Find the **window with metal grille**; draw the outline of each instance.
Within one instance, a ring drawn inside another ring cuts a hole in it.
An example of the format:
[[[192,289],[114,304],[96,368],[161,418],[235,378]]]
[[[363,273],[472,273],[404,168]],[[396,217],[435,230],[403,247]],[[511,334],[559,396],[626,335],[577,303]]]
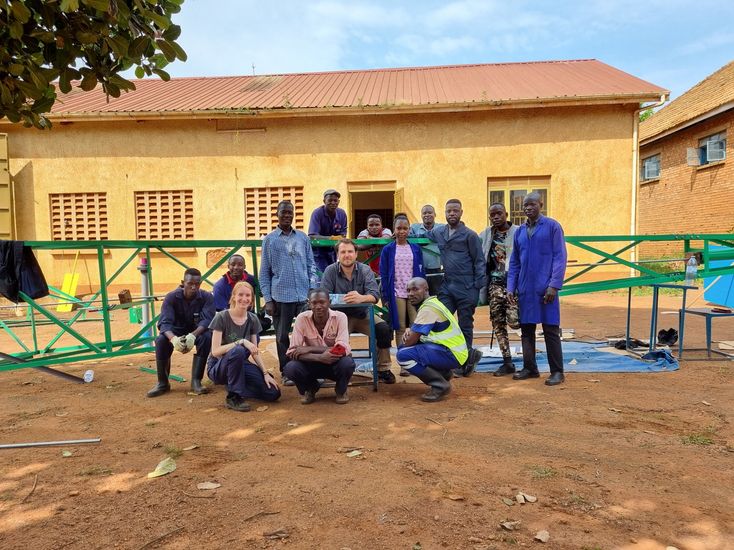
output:
[[[714,162],[725,160],[726,156],[726,142],[727,144],[726,131],[708,136],[699,140],[699,149],[700,165],[705,165]]]
[[[259,187],[244,189],[245,213],[245,239],[261,239],[277,226],[277,205],[281,200],[290,200],[294,206],[294,214],[293,227],[303,230],[304,226],[303,195],[303,187]]]
[[[136,238],[140,240],[181,239],[194,239],[193,208],[193,190],[170,190],[168,191],[135,191],[136,217]]]
[[[523,208],[523,201],[526,195],[531,192],[536,192],[540,194],[543,204],[540,212],[547,216],[550,209],[550,176],[522,176],[515,177],[488,178],[488,204],[503,203],[508,213],[508,219],[514,224],[523,224],[526,220]],[[487,217],[489,226],[491,221]]]
[[[61,193],[49,194],[51,239],[60,241],[69,240],[108,240],[108,224],[107,201],[106,192],[91,193]]]
[[[656,154],[642,160],[642,181],[657,179],[660,177],[661,167],[661,154]]]

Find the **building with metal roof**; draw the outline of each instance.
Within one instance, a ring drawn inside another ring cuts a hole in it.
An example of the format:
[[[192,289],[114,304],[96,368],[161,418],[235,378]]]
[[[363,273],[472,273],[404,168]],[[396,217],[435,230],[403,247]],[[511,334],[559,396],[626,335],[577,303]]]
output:
[[[15,238],[26,240],[73,239],[194,239],[260,238],[275,226],[275,204],[284,197],[296,204],[296,225],[305,229],[310,212],[321,205],[323,189],[337,188],[349,219],[349,235],[356,235],[371,211],[389,218],[397,211],[407,212],[412,221],[418,220],[423,204],[434,204],[441,222],[444,202],[455,196],[465,201],[465,223],[480,232],[487,224],[487,204],[504,201],[514,222],[522,221],[521,200],[528,191],[539,190],[544,196],[546,213],[560,220],[568,234],[629,234],[636,226],[638,115],[641,104],[664,100],[668,91],[594,59],[272,75],[138,80],[134,91],[109,99],[98,89],[87,92],[77,89],[59,98],[50,116],[54,129],[43,132],[0,122],[0,131],[8,134],[9,169],[13,185],[12,225]],[[190,250],[194,262],[207,263],[207,250]],[[172,265],[170,280],[179,280],[178,266]],[[50,273],[54,257],[41,258]]]

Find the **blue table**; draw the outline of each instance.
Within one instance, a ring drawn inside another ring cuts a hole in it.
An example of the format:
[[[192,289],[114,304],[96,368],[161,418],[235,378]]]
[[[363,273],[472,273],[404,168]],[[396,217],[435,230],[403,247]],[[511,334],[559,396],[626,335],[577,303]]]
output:
[[[723,317],[734,317],[734,312],[713,312],[711,308],[693,308],[685,309],[685,303],[683,307],[680,311],[679,346],[678,357],[682,358],[684,347],[684,323],[685,315],[693,315],[705,317],[706,335],[706,348],[690,348],[687,351],[701,351],[704,349],[707,351],[707,357],[711,359],[711,354],[714,353],[723,356],[717,360],[734,360],[734,354],[727,353],[719,350],[713,350],[711,346],[712,342],[712,322],[714,318]]]
[[[367,350],[372,363],[373,371],[373,378],[372,383],[374,392],[378,390],[378,372],[377,353],[375,329],[374,314],[375,304],[348,304],[341,301],[338,294],[331,294],[330,296],[332,309],[339,310],[358,308],[366,308],[370,327],[370,334],[368,335],[368,346]],[[356,386],[365,384],[364,382],[360,383],[356,383],[352,382],[351,385]],[[354,351],[362,351],[362,349],[353,349],[352,350],[354,356]]]
[[[683,291],[681,312],[685,312],[686,308],[687,291],[696,289],[699,287],[681,284],[653,284],[649,285],[653,290],[653,298],[651,312],[650,335],[648,352],[653,352],[657,344],[657,325],[659,301],[659,288],[667,288],[681,290]],[[629,348],[630,334],[631,301],[632,297],[632,287],[629,287],[628,292],[627,316],[625,350],[638,356],[642,355]],[[681,313],[679,321],[679,338],[682,343],[683,331],[685,313]]]

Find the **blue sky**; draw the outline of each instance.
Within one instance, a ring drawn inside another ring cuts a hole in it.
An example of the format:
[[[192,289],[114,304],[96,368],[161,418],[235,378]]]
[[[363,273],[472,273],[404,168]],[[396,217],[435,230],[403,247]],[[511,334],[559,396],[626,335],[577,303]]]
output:
[[[626,0],[586,0],[582,2],[467,0],[440,2],[431,0],[413,1],[340,2],[335,0],[256,2],[248,0],[187,0],[174,20],[183,27],[180,42],[190,57],[186,63],[175,63],[166,68],[174,76],[203,76],[240,75],[259,74],[434,65],[595,58],[670,90],[674,98],[734,58],[734,2],[708,1],[649,0],[645,2]]]

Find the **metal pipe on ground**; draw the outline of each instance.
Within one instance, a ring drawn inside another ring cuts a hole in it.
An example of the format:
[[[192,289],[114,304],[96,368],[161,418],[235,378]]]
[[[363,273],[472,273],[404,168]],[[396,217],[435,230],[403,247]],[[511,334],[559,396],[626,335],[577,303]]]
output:
[[[10,449],[23,448],[38,447],[61,446],[68,445],[89,444],[101,442],[101,438],[93,438],[89,439],[66,440],[56,441],[32,442],[27,443],[1,444],[0,449]]]

